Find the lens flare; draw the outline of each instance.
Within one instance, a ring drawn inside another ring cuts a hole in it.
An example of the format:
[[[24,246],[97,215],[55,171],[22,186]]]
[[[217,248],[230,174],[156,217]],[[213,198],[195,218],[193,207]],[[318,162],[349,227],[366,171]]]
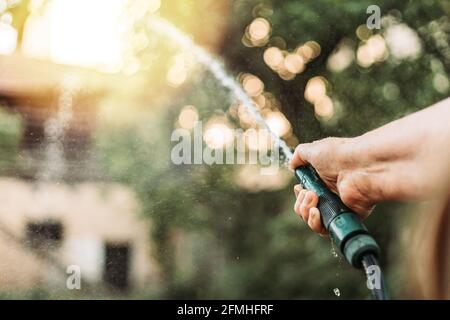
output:
[[[175,62],[173,64],[170,68],[166,76],[167,83],[171,86],[176,87],[180,86],[182,84],[186,81],[188,74],[188,68],[185,61],[183,57],[179,55],[175,58]]]
[[[275,70],[279,65],[283,63],[284,56],[283,55],[282,51],[277,47],[271,47],[267,49],[266,49],[263,56],[265,63],[271,68]]]
[[[266,19],[262,18],[255,18],[249,27],[249,31],[250,39],[254,41],[258,41],[262,40],[268,36],[271,30],[270,24],[269,23]]]
[[[264,88],[264,85],[262,81],[257,77],[253,75],[249,74],[245,74],[242,81],[244,89],[251,97],[255,97],[259,95],[263,92]]]
[[[328,119],[332,117],[334,112],[334,105],[332,99],[328,96],[325,95],[319,99],[314,103],[314,108],[316,115],[320,117],[321,118]]]
[[[281,137],[285,135],[291,131],[291,126],[289,122],[286,118],[281,112],[277,111],[273,112],[270,112],[266,115],[265,120],[269,127],[277,136]]]
[[[224,148],[231,144],[234,138],[234,132],[227,123],[226,118],[213,118],[208,121],[205,127],[203,138],[208,147],[212,149],[217,149]]]
[[[304,95],[306,100],[309,102],[314,104],[315,102],[316,101],[320,99],[326,95],[326,82],[324,78],[319,76],[317,76],[310,79],[307,84],[306,87]]]
[[[183,108],[180,113],[178,118],[178,122],[180,126],[181,127],[189,130],[193,129],[195,125],[199,119],[199,115],[197,109],[194,107],[196,106],[188,105],[184,107]]]
[[[302,56],[296,53],[294,54],[288,54],[285,59],[284,61],[284,65],[287,71],[288,71],[295,74],[300,73],[304,70],[305,66],[304,60],[303,60]]]

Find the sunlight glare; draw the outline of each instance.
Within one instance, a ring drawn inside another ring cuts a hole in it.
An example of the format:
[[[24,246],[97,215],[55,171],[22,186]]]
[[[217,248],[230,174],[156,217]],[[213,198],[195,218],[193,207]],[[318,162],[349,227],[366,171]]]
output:
[[[0,21],[0,54],[4,54],[5,55],[13,53],[16,47],[17,37],[17,31],[9,24]]]
[[[25,25],[24,37],[22,47],[24,54],[28,56],[43,59],[50,59],[56,63],[96,68],[109,72],[117,72],[118,66],[122,65],[122,37],[123,27],[120,20],[126,0],[51,0],[43,13],[31,13]]]

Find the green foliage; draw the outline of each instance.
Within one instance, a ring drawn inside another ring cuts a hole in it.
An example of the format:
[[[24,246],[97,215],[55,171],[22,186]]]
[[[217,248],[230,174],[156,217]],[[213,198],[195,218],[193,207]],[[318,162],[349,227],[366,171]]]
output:
[[[394,15],[399,22],[404,22],[417,31],[423,43],[423,53],[419,59],[395,61],[390,59],[365,69],[354,63],[342,73],[331,73],[326,66],[326,61],[341,40],[347,39],[356,44],[361,43],[356,34],[356,28],[367,20],[366,8],[373,2],[369,1],[339,1],[333,0],[311,1],[291,1],[247,1],[235,9],[241,23],[233,23],[231,27],[233,34],[242,34],[242,30],[253,20],[252,9],[260,2],[271,8],[273,13],[266,17],[272,25],[272,35],[284,39],[287,50],[293,50],[298,45],[310,40],[318,41],[321,47],[321,55],[309,64],[306,70],[291,81],[282,81],[264,62],[261,55],[270,43],[266,47],[248,48],[242,45],[240,37],[233,37],[233,41],[226,42],[222,52],[227,55],[229,64],[234,70],[250,72],[260,77],[264,82],[269,91],[273,92],[281,100],[283,111],[292,122],[301,141],[308,141],[329,135],[350,136],[359,134],[413,111],[423,108],[447,96],[448,92],[439,92],[433,86],[433,77],[438,73],[448,73],[450,68],[442,50],[439,50],[428,29],[440,19],[448,17],[449,8],[439,1],[429,1],[425,3],[413,1],[376,1],[383,15]],[[343,110],[338,119],[331,125],[314,120],[314,112],[312,106],[303,99],[303,92],[309,79],[317,75],[325,76],[328,82],[332,97],[341,103]],[[388,100],[382,93],[386,84],[399,88],[399,95]]]
[[[21,121],[19,116],[0,110],[0,148],[2,151],[0,158],[0,166],[2,173],[6,173],[10,171],[13,167],[17,159],[18,153],[18,146],[20,141],[21,133]]]

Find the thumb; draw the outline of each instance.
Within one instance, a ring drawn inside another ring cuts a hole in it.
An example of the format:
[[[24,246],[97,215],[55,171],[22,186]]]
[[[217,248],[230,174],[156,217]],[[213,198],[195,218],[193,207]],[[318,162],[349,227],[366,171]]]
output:
[[[311,157],[311,152],[312,144],[310,143],[304,143],[306,144],[301,144],[296,147],[293,157],[289,164],[290,168],[294,170],[298,167],[303,166],[309,163],[310,163]]]

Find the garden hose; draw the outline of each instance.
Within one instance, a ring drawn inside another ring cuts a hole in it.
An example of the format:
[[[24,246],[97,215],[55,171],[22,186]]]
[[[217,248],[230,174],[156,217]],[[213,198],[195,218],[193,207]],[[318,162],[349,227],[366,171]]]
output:
[[[368,281],[370,281],[373,274],[370,269],[374,267],[378,269],[378,275],[379,279],[378,287],[373,284],[370,287],[374,299],[379,300],[389,300],[386,287],[383,275],[380,268],[377,260],[375,256],[371,254],[367,254],[362,257],[362,265],[365,271]]]
[[[381,250],[378,245],[367,229],[354,212],[346,206],[337,195],[328,189],[313,167],[308,165],[299,167],[295,170],[295,174],[300,184],[306,189],[316,192],[319,199],[317,207],[320,211],[322,222],[325,228],[329,233],[332,240],[342,254],[353,267],[360,269],[364,269],[369,283],[376,272],[375,276],[379,277],[377,282],[374,286],[370,286],[375,299],[380,300],[387,299],[387,295],[383,277],[377,259]]]

